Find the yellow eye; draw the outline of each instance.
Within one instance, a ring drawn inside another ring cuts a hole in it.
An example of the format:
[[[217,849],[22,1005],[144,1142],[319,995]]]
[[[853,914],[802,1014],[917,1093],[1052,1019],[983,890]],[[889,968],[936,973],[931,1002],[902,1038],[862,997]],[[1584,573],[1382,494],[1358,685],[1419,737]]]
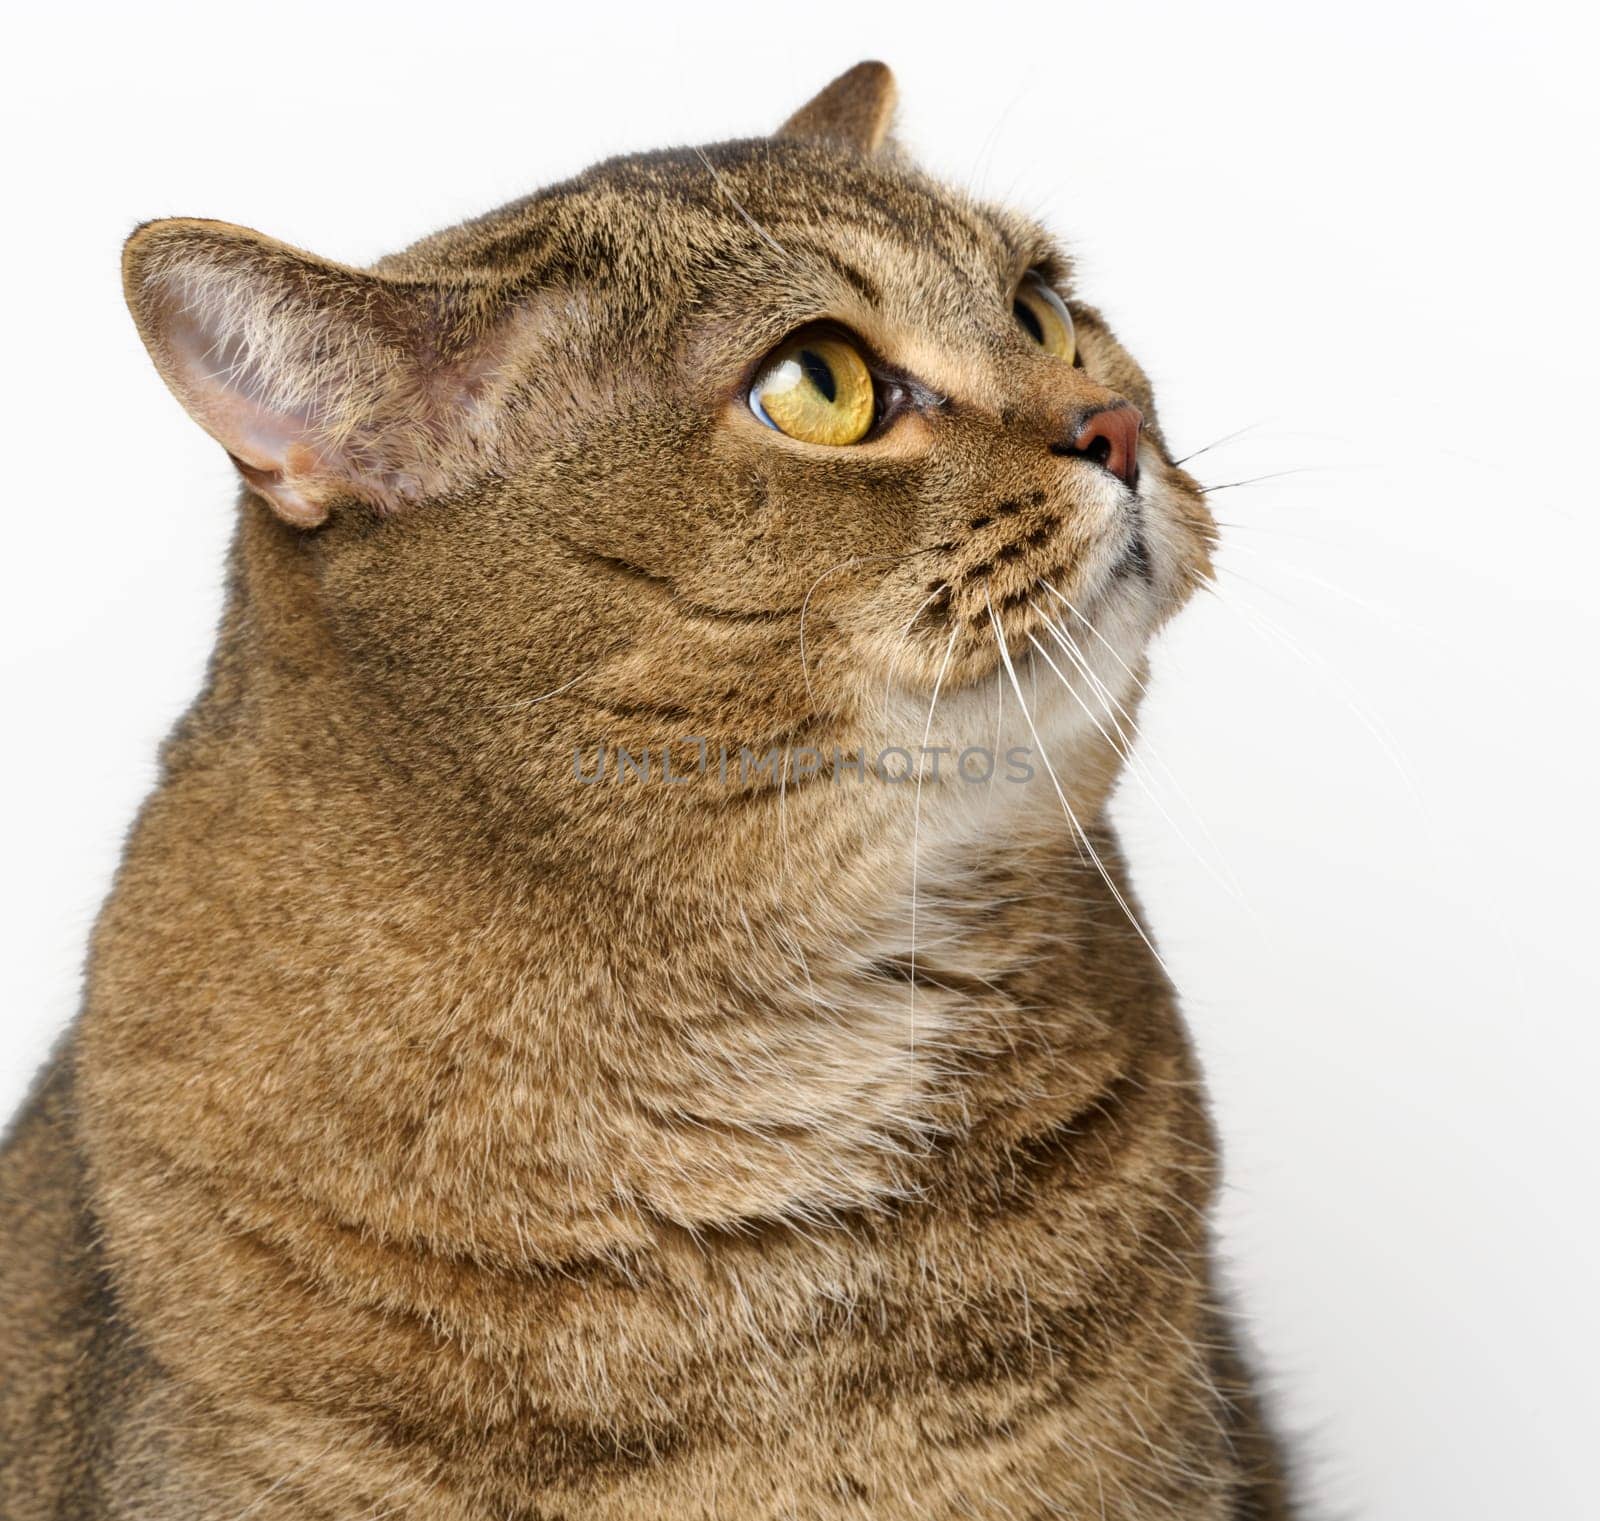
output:
[[[857,443],[871,428],[877,407],[873,377],[858,351],[846,340],[830,336],[811,336],[791,340],[776,352],[759,373],[750,391],[750,404],[757,417],[784,434],[805,442],[837,446]]]
[[[1014,300],[1014,312],[1019,323],[1034,341],[1048,352],[1073,363],[1076,356],[1075,330],[1072,318],[1064,302],[1038,275],[1030,273],[1019,288]]]

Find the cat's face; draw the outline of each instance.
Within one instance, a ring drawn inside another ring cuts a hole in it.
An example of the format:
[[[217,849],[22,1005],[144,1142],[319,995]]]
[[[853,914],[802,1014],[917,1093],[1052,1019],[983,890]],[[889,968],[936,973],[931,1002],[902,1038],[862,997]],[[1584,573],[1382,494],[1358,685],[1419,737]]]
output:
[[[574,747],[656,750],[696,737],[718,749],[917,747],[932,699],[993,726],[996,683],[1036,702],[1040,678],[1076,692],[1083,728],[1130,694],[1145,641],[1206,574],[1212,525],[1195,484],[1166,458],[1146,377],[1075,289],[1065,260],[1042,229],[932,183],[885,146],[888,78],[853,71],[773,138],[621,160],[423,243],[365,273],[343,270],[210,223],[154,224],[130,244],[129,297],[163,372],[305,549],[332,636],[391,704],[496,782],[572,791]],[[1077,710],[1051,700],[1035,715],[1058,734]]]

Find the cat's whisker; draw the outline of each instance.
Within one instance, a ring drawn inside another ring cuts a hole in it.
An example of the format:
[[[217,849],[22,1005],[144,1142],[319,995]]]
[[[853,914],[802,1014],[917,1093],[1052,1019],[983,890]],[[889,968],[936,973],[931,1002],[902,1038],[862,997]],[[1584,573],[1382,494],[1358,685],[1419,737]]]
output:
[[[1058,668],[1050,654],[1030,631],[1028,638],[1038,654],[1058,677],[1095,727],[1131,769],[1137,769],[1140,763],[1133,747],[1137,736],[1137,729],[1132,719],[1087,665],[1068,633],[1034,604],[1029,604],[1062,653],[1066,656],[1099,704],[1102,713],[1096,714],[1067,675]]]
[[[559,686],[532,699],[523,700],[507,705],[513,708],[525,708],[538,705],[555,697],[568,690],[593,673],[598,666],[598,662]]]
[[[717,189],[729,202],[741,218],[771,247],[786,259],[791,257],[788,251],[755,220],[727,186],[703,150],[696,147],[695,152],[711,177]]]
[[[1416,802],[1423,807],[1427,806],[1421,790],[1394,741],[1380,721],[1360,704],[1342,677],[1321,657],[1303,647],[1294,637],[1259,609],[1222,595],[1221,589],[1212,583],[1202,588],[1235,615],[1263,641],[1287,650],[1336,690],[1347,709],[1365,729],[1388,760]],[[1249,585],[1256,584],[1229,567],[1220,567],[1229,575]]]
[[[1023,696],[1004,634],[986,588],[985,600],[1001,660],[1043,764],[1071,829],[1081,849],[1094,866],[1122,912],[1165,974],[1172,975],[1160,953],[1146,932],[1108,870],[1070,804],[1052,763],[1042,743],[1032,713]]]
[[[1129,773],[1183,844],[1219,886],[1240,901],[1244,901],[1237,884],[1229,881],[1196,846],[1160,798],[1134,746],[1135,735],[1126,731],[1107,707],[1106,712],[1116,730],[1114,738],[1078,691],[1069,676],[1061,670],[1038,639],[1030,631],[1029,640],[1097,730],[1127,763]],[[1106,698],[1111,696],[1100,684],[1070,639],[1041,613],[1045,625],[1079,673]]]
[[[986,811],[992,811],[995,794],[995,776],[998,769],[998,758],[1001,746],[1003,731],[1004,685],[1002,668],[996,666],[996,704],[995,737],[991,758],[990,772],[987,785]]]
[[[1029,606],[1098,699],[1105,715],[1116,727],[1119,746],[1131,747],[1138,733],[1137,721],[1107,684],[1099,677],[1066,626],[1051,615],[1049,611],[1030,599]],[[1131,750],[1125,750],[1126,757],[1132,759]]]
[[[378,1498],[370,1509],[357,1517],[355,1521],[387,1521],[405,1511],[410,1510],[421,1500],[432,1494],[440,1487],[441,1478],[434,1478],[423,1485],[418,1492],[415,1480],[407,1479]],[[381,1511],[377,1509],[407,1491],[413,1492],[399,1503]]]
[[[784,883],[791,881],[790,837],[787,804],[787,783],[793,763],[793,745],[785,744],[782,765],[779,774],[778,799],[778,832],[779,854],[778,872]],[[799,963],[813,1011],[821,1014],[818,992],[801,936],[780,920],[776,922],[778,930],[791,944]],[[797,895],[785,892],[780,894],[780,901],[789,904],[788,913],[799,915]]]
[[[1202,485],[1200,489],[1205,495],[1211,495],[1221,491],[1252,485],[1271,480],[1315,473],[1315,467],[1302,466],[1276,471],[1268,472],[1255,476],[1212,485]]]
[[[244,1521],[258,1511],[270,1499],[298,1476],[330,1454],[340,1440],[336,1436],[324,1449],[307,1457],[283,1474],[266,1488],[260,1496],[243,1510],[235,1514],[231,1521]]]
[[[1255,422],[1221,436],[1208,444],[1172,461],[1173,467],[1181,467],[1191,460],[1197,458],[1264,426],[1268,419],[1260,419]]]
[[[889,693],[904,649],[909,640],[911,631],[921,614],[948,589],[948,582],[941,582],[917,608],[904,625],[887,661],[882,700],[882,709],[886,717],[889,710]]]
[[[1446,642],[1436,631],[1405,619],[1397,618],[1338,583],[1319,576],[1267,554],[1255,546],[1231,541],[1226,546],[1225,554],[1240,553],[1254,557],[1275,573],[1287,575],[1339,598],[1367,614],[1415,637],[1444,647]],[[1282,601],[1288,600],[1284,595],[1268,585],[1254,581],[1230,565],[1222,564],[1221,568],[1229,574]],[[1255,528],[1259,525],[1230,525],[1230,529],[1242,526]]]
[[[1092,689],[1128,746],[1126,757],[1134,767],[1143,765],[1139,752],[1132,748],[1135,741],[1143,739],[1144,748],[1149,751],[1151,758],[1171,778],[1170,772],[1140,732],[1137,719],[1093,668],[1082,648],[1064,625],[1035,603],[1030,602],[1031,607]],[[1146,692],[1145,684],[1090,621],[1067,605],[1140,690]]]
[[[1127,662],[1116,648],[1101,632],[1088,617],[1049,581],[1041,579],[1040,584],[1066,607],[1069,613],[1077,619],[1106,650],[1142,693],[1148,695],[1148,689],[1143,679]]]
[[[989,130],[967,177],[967,183],[972,190],[975,198],[986,201],[993,199],[1009,200],[1011,195],[995,198],[990,196],[986,191],[987,176],[992,163],[992,156],[1001,132],[1019,103],[1024,97],[1025,92],[1020,91],[1013,95]]]
[[[1167,785],[1193,819],[1205,842],[1219,863],[1225,888],[1255,917],[1256,912],[1199,810],[1189,798],[1177,776],[1138,728],[1137,720],[1093,672],[1078,645],[1068,634],[1069,653],[1085,676],[1119,711],[1140,741],[1140,748],[1127,753],[1131,768],[1144,768],[1144,787],[1179,836],[1214,878],[1219,869],[1190,841],[1156,796],[1151,775],[1143,760],[1143,754],[1159,770]],[[1049,583],[1041,581],[1041,585],[1053,593],[1104,648],[1144,694],[1148,695],[1148,688],[1094,623]],[[1066,631],[1045,617],[1045,624],[1057,638]]]
[[[808,703],[814,706],[814,696],[809,671],[809,663],[807,651],[806,624],[811,599],[820,585],[835,574],[859,565],[888,562],[897,563],[929,552],[938,546],[924,545],[905,552],[852,557],[827,568],[815,578],[806,591],[800,606],[798,635],[800,659]]]
[[[917,949],[920,824],[925,766],[919,763],[914,798],[912,844],[909,973],[910,1027],[910,1052],[914,1065],[916,1045]],[[926,756],[939,695],[948,669],[959,632],[959,625],[953,625],[933,687],[922,739],[922,754]]]
[[[1213,521],[1218,528],[1228,531],[1222,543],[1222,549],[1237,547],[1232,537],[1234,533],[1242,531],[1254,534],[1266,534],[1278,538],[1288,538],[1315,547],[1320,551],[1345,548],[1349,546],[1319,536],[1307,534],[1287,528],[1280,524],[1270,524],[1222,519],[1213,516]]]

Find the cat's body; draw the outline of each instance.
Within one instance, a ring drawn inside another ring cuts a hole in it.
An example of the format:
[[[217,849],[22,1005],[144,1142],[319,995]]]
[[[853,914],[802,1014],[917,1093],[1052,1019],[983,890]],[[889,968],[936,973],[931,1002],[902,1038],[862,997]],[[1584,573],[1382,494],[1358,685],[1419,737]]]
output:
[[[205,224],[156,224],[130,245],[130,301],[163,371],[249,480],[222,636],[206,690],[172,740],[93,942],[85,1012],[0,1159],[0,1517],[501,1521],[1088,1516],[1240,1519],[1289,1513],[1214,1287],[1206,1223],[1215,1151],[1185,1034],[1102,820],[1145,637],[1204,572],[1209,525],[1194,488],[1149,442],[1115,480],[1092,449],[1054,448],[1053,416],[1150,401],[1143,378],[1090,310],[1077,305],[1083,368],[1008,347],[1009,287],[1051,255],[1026,225],[960,202],[881,152],[887,76],[864,65],[792,121],[788,138],[617,163],[356,274]],[[854,451],[790,442],[750,415],[747,369],[788,332],[823,318],[857,336],[898,396]],[[1032,753],[1034,779],[890,781],[847,759],[917,745]],[[775,746],[842,754],[775,780],[717,760]],[[656,754],[652,778],[583,782],[597,746]],[[1041,647],[1033,590],[1074,604],[1082,641]],[[1131,513],[1137,546],[1101,542]],[[291,397],[297,362],[321,377]],[[220,372],[244,394],[201,393]]]

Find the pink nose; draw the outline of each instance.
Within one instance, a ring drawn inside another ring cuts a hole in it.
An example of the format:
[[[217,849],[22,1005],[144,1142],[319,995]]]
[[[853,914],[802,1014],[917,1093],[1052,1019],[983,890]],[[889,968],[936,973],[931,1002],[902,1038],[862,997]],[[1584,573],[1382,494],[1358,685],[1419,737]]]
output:
[[[1137,446],[1143,415],[1129,403],[1118,402],[1093,413],[1083,420],[1069,445],[1052,445],[1052,452],[1069,457],[1081,458],[1102,466],[1131,488],[1138,484]]]

